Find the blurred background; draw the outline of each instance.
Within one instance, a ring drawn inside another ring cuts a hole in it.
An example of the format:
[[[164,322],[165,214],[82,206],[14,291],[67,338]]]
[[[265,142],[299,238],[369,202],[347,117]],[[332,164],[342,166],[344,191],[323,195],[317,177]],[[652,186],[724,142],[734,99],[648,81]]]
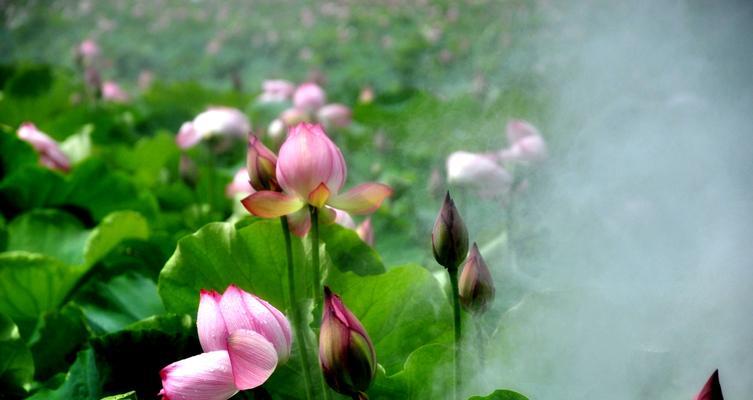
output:
[[[388,267],[414,261],[435,269],[427,239],[446,184],[445,159],[452,151],[495,152],[506,146],[505,125],[510,119],[525,119],[538,127],[547,143],[549,159],[539,165],[514,168],[516,179],[527,181],[525,192],[503,202],[482,196],[472,188],[449,185],[497,281],[497,301],[484,320],[495,350],[473,379],[480,393],[505,385],[537,399],[690,399],[717,367],[728,399],[745,399],[753,390],[753,74],[753,3],[746,1],[665,0],[661,1],[334,1],[5,1],[1,1],[0,57],[4,95],[0,102],[0,122],[14,128],[25,120],[37,120],[42,129],[61,141],[91,123],[94,141],[104,143],[115,137],[134,141],[157,133],[172,134],[207,105],[235,106],[249,113],[255,127],[259,111],[254,104],[263,80],[320,81],[330,98],[353,106],[354,127],[337,139],[346,152],[353,182],[379,179],[397,188],[395,201],[375,218],[376,247]],[[118,82],[135,101],[116,110],[117,119],[97,119],[99,114],[81,105],[60,113],[60,104],[71,104],[67,89],[80,83],[73,49],[86,39],[96,40],[102,54],[98,65],[102,78]],[[46,100],[31,104],[12,88],[44,92]],[[177,231],[187,234],[208,221],[199,219]],[[226,181],[242,157],[226,163]],[[233,208],[228,204],[214,219],[226,218]],[[364,92],[373,92],[373,101],[363,101]]]

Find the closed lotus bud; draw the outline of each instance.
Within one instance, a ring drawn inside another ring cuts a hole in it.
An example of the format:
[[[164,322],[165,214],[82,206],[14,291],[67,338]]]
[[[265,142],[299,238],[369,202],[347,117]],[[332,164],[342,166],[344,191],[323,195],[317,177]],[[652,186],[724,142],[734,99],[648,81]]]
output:
[[[129,98],[128,94],[114,81],[104,81],[102,85],[101,91],[102,99],[112,102],[121,103],[127,102]]]
[[[252,135],[249,138],[247,161],[247,169],[250,183],[254,190],[258,191],[265,190],[279,191],[279,187],[277,183],[276,174],[276,170],[277,156],[269,149],[256,137]]]
[[[327,104],[317,111],[317,119],[328,128],[333,127],[341,128],[350,125],[351,121],[351,110],[347,106],[340,104]]]
[[[472,247],[469,255],[463,266],[459,279],[459,290],[460,302],[467,311],[477,314],[482,313],[487,310],[494,298],[495,290],[493,279],[486,263],[479,251],[475,242]]]
[[[695,398],[695,400],[723,400],[723,396],[721,386],[719,381],[719,377],[718,370],[715,370],[699,393]]]
[[[185,149],[192,147],[202,140],[215,136],[227,136],[241,138],[245,138],[251,129],[250,122],[244,113],[237,109],[226,107],[213,107],[195,117],[193,121],[187,122],[183,124],[176,138],[176,141],[179,147]]]
[[[468,231],[448,191],[445,197],[444,202],[435,222],[432,233],[432,242],[434,257],[439,264],[449,269],[455,269],[465,260],[468,250]]]
[[[61,151],[59,144],[56,141],[40,130],[32,122],[26,122],[21,124],[17,132],[18,138],[30,144],[39,155],[39,162],[47,168],[67,173],[70,169],[70,162],[67,155]]]
[[[373,344],[366,331],[360,322],[344,305],[339,297],[331,292],[329,288],[325,286],[325,296],[323,314],[320,331],[319,350],[320,362],[327,384],[339,393],[352,397],[367,398],[364,392],[368,389],[375,376],[377,364],[376,355]]]
[[[282,102],[289,99],[295,90],[294,84],[285,80],[265,80],[262,84],[263,93],[259,96],[259,101],[264,102]]]
[[[300,85],[296,90],[293,96],[293,103],[295,107],[310,113],[315,111],[322,107],[326,102],[326,94],[322,88],[315,83],[311,82],[307,82]]]
[[[75,55],[76,63],[80,66],[88,66],[93,64],[96,60],[100,53],[100,48],[94,40],[90,39],[86,39],[77,46],[75,50]]]
[[[462,151],[452,153],[448,158],[446,163],[447,171],[447,179],[448,183],[460,186],[464,186],[474,188],[483,194],[494,195],[508,192],[513,181],[511,174],[496,162],[490,155],[478,154]]]
[[[371,220],[371,216],[359,224],[356,230],[358,236],[366,243],[371,246],[374,246],[374,235],[373,228]]]
[[[499,152],[499,158],[503,161],[515,161],[525,163],[540,161],[547,157],[547,148],[546,143],[537,128],[525,121],[521,120],[512,120],[507,125],[507,135],[509,147]]]

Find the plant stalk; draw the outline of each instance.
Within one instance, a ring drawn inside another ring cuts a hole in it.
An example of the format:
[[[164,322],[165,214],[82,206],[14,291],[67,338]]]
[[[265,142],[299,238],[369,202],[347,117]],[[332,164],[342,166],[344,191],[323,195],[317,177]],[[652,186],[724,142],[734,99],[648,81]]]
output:
[[[454,325],[455,352],[454,356],[455,398],[456,400],[460,399],[461,376],[461,315],[459,297],[458,276],[458,267],[456,266],[453,268],[448,268],[449,277],[452,289]]]
[[[319,244],[319,238],[318,209],[312,206],[309,206],[311,222],[311,241],[312,263],[312,280],[314,295],[313,297],[315,309],[322,305],[322,287],[320,267]]]
[[[302,314],[300,310],[299,304],[296,299],[294,262],[293,261],[291,237],[287,217],[283,216],[280,219],[285,243],[287,263],[288,287],[290,312],[293,318],[294,331],[297,345],[301,358],[301,365],[303,372],[304,383],[306,390],[306,398],[310,400],[314,399],[313,381],[310,368],[308,347],[306,343],[306,336],[304,330]]]

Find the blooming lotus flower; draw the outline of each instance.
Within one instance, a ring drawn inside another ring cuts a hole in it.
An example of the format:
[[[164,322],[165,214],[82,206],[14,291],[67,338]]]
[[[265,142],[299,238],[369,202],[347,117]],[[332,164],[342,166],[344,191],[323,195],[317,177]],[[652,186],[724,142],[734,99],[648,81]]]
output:
[[[295,91],[293,98],[293,103],[296,108],[309,112],[314,112],[326,104],[326,94],[322,88],[313,82],[308,82],[300,85]]]
[[[363,241],[369,245],[374,247],[374,234],[370,216],[360,224],[358,226],[356,229],[356,232],[361,239]]]
[[[288,321],[281,312],[261,299],[231,284],[222,295],[214,291],[201,291],[200,303],[196,321],[199,338],[204,353],[170,364],[161,371],[163,390],[159,393],[169,400],[225,400],[231,397],[239,390],[245,390],[260,386],[269,378],[279,364],[283,363],[289,358],[292,339]]]
[[[547,147],[543,137],[535,127],[526,121],[518,120],[512,120],[507,125],[507,135],[510,146],[499,153],[499,158],[504,161],[532,162],[541,161],[547,157]]]
[[[116,102],[123,103],[121,102],[126,102],[130,99],[128,95],[115,81],[106,81],[102,83],[101,92],[102,98],[107,101]]]
[[[447,159],[446,165],[447,169],[447,179],[448,183],[460,186],[467,186],[476,188],[484,194],[491,195],[505,193],[509,190],[513,180],[511,174],[496,162],[492,156],[461,151],[458,151],[451,154]]]
[[[694,400],[724,400],[721,387],[719,380],[718,370],[715,370],[699,393]]]
[[[474,243],[467,259],[463,265],[463,268],[459,278],[459,291],[460,301],[464,308],[469,311],[476,314],[483,313],[487,309],[494,298],[495,290],[493,279],[486,263],[479,251],[476,243]]]
[[[347,396],[365,398],[364,391],[368,389],[375,376],[377,364],[374,346],[365,329],[357,318],[346,308],[341,299],[325,286],[325,296],[323,314],[320,331],[319,346],[319,357],[321,367],[328,385],[338,392]]]
[[[255,191],[249,182],[249,175],[246,168],[239,168],[234,175],[233,180],[227,185],[226,190],[226,196],[230,198],[234,198],[238,195],[248,196],[250,194],[255,192]]]
[[[339,128],[348,126],[351,122],[351,110],[347,106],[340,104],[327,104],[318,110],[316,119],[326,127],[339,127]]]
[[[259,98],[259,101],[264,102],[282,102],[289,99],[295,90],[295,85],[289,81],[283,80],[265,80],[262,84],[262,89],[263,91]]]
[[[21,124],[17,131],[17,135],[20,139],[29,143],[39,155],[40,159],[40,163],[50,169],[66,172],[70,171],[70,162],[67,156],[62,151],[58,143],[36,127],[32,122],[26,122]]]
[[[241,138],[245,138],[251,129],[251,125],[248,119],[244,113],[234,108],[224,107],[212,107],[196,116],[193,121],[184,123],[181,127],[177,136],[176,141],[179,147],[186,149],[195,145],[200,141],[213,136],[219,136],[223,135]]]
[[[250,213],[265,218],[275,218],[288,214],[294,234],[305,235],[310,224],[305,208],[308,205],[324,210],[322,217],[324,222],[333,221],[335,217],[333,208],[360,215],[374,212],[392,191],[388,186],[376,183],[367,183],[359,185],[344,193],[340,193],[346,179],[347,171],[345,162],[341,151],[328,137],[320,125],[301,123],[291,129],[288,137],[279,151],[276,169],[277,182],[284,192],[260,191],[242,200],[243,205]]]
[[[434,256],[437,262],[444,267],[452,270],[456,269],[465,260],[468,250],[468,231],[448,191],[445,197],[444,202],[435,222],[432,232],[432,245]]]

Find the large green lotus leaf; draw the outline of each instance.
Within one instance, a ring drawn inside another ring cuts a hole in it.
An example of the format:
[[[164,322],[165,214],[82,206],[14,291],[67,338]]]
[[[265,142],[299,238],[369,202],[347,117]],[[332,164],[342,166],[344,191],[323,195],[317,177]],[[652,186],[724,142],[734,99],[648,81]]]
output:
[[[56,373],[65,371],[74,360],[77,352],[89,337],[90,333],[85,323],[81,309],[69,304],[58,311],[48,312],[41,318],[41,322],[29,341],[30,346],[34,359],[36,380],[45,381]]]
[[[180,151],[175,143],[174,134],[170,134],[166,132],[162,132],[152,137],[141,138],[133,147],[118,147],[114,149],[113,154],[116,164],[122,169],[131,173],[135,181],[142,185],[150,187],[155,185],[159,180],[162,174],[161,173],[168,165],[177,173],[177,162]],[[172,164],[168,163],[172,160]]]
[[[8,224],[8,232],[9,238],[7,251],[21,250],[48,255],[71,265],[84,264],[84,254],[83,250],[89,234],[80,221],[68,213],[62,211],[38,209],[34,210],[17,217]]]
[[[214,289],[223,292],[229,284],[234,284],[265,299],[282,310],[287,303],[287,264],[282,233],[279,220],[260,220],[237,230],[232,223],[210,223],[191,235],[184,237],[179,241],[175,252],[167,262],[159,277],[159,293],[168,311],[195,315],[198,305],[200,289]],[[296,268],[296,286],[299,292],[298,299],[310,289],[308,270],[304,265],[302,244],[298,238],[293,237],[293,251]]]
[[[361,241],[355,231],[343,227],[337,224],[330,224],[320,228],[320,237],[325,246],[325,252],[334,266],[335,266],[341,271],[352,271],[359,275],[370,275],[383,273],[385,270],[378,253],[371,247]]]
[[[31,384],[34,373],[34,362],[31,353],[25,344],[21,337],[18,329],[11,319],[0,313],[0,397],[5,398],[21,398],[25,395]]]
[[[71,366],[62,384],[56,389],[42,389],[27,399],[30,400],[67,400],[71,399],[84,400],[98,400],[102,394],[101,388],[100,373],[98,369],[94,352],[91,348],[79,352],[75,361]]]
[[[359,319],[367,330],[376,348],[378,361],[386,370],[387,374],[398,372],[409,355],[420,346],[436,342],[446,342],[451,338],[452,332],[451,306],[444,294],[438,282],[429,271],[418,265],[408,265],[395,268],[383,274],[370,276],[359,276],[351,272],[343,273],[331,272],[327,282],[334,292],[339,294],[345,304]]]
[[[3,154],[0,158],[0,179],[6,176],[25,165],[38,165],[38,156],[30,144],[20,140],[14,133],[8,130],[0,130],[0,154]]]
[[[528,398],[519,393],[513,391],[507,390],[497,390],[492,393],[486,396],[474,396],[469,398],[468,400],[528,400]]]
[[[453,359],[452,344],[430,344],[419,348],[408,356],[400,373],[385,377],[381,374],[367,392],[372,399],[392,399],[396,398],[416,400],[425,399],[454,399],[452,363]]]
[[[150,232],[148,223],[144,217],[138,213],[133,211],[117,211],[106,216],[89,237],[84,250],[84,257],[87,265],[90,265],[105,256],[120,242],[127,239],[148,239]]]

